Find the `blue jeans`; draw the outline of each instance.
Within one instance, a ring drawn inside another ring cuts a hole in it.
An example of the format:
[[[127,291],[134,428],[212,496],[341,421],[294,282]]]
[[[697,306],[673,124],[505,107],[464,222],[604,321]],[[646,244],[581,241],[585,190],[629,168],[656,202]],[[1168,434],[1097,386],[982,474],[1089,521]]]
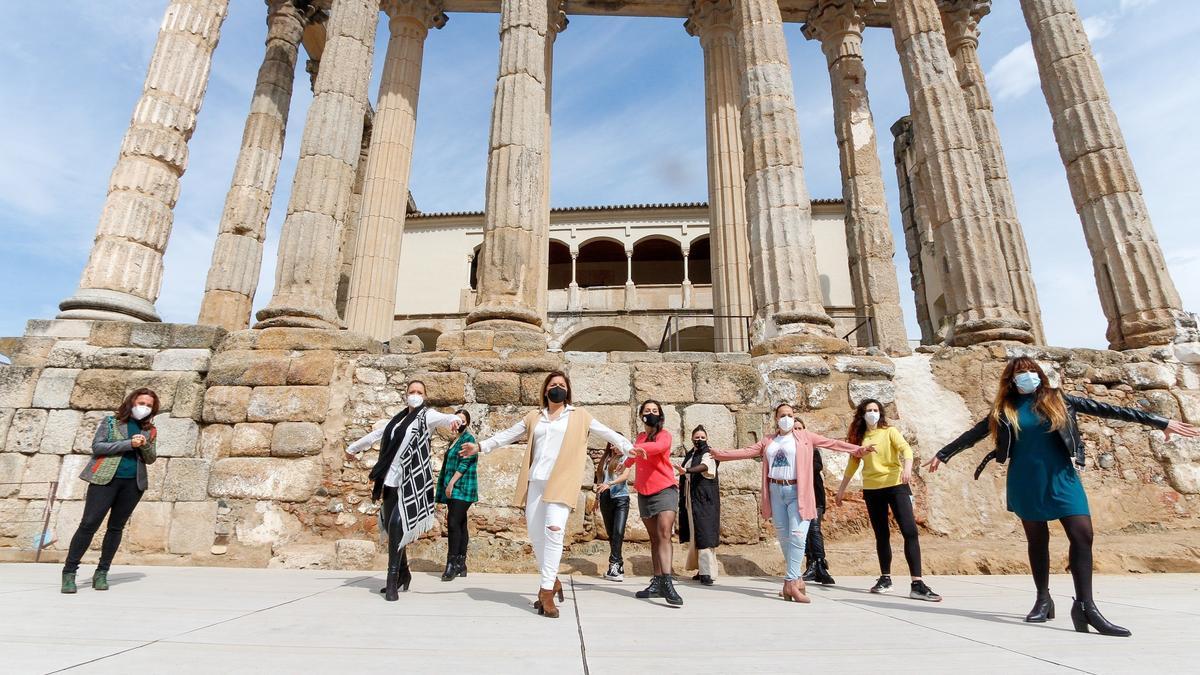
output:
[[[769,483],[769,495],[772,512],[772,520],[785,561],[786,569],[785,580],[792,581],[802,578],[806,537],[811,522],[802,518],[798,510],[797,489],[795,485],[784,485]]]

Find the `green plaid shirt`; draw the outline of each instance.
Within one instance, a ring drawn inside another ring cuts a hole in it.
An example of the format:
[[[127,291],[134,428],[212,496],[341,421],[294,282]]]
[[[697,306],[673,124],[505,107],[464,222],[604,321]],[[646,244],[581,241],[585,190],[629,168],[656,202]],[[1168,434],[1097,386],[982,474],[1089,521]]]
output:
[[[450,498],[470,502],[478,502],[477,455],[463,458],[459,454],[459,450],[462,444],[468,442],[473,443],[477,440],[468,431],[460,436],[448,450],[444,459],[439,476],[435,499],[439,503],[447,503]],[[461,472],[461,476],[455,484],[452,493],[447,497],[445,489],[449,482],[456,472]]]

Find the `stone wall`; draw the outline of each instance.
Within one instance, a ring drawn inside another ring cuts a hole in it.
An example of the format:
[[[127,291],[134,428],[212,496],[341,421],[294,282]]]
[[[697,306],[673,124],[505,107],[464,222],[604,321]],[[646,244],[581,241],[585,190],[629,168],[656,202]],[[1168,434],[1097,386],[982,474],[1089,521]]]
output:
[[[404,383],[415,377],[426,381],[430,403],[448,411],[461,405],[470,411],[481,439],[511,424],[537,403],[544,374],[561,367],[571,374],[577,403],[623,434],[634,434],[636,403],[651,397],[661,401],[679,454],[691,428],[704,423],[714,447],[751,444],[769,429],[771,409],[777,401],[794,401],[811,431],[844,438],[854,404],[865,397],[878,398],[924,460],[983,413],[1006,357],[1027,352],[1040,360],[1066,391],[1200,422],[1200,364],[1184,348],[1119,352],[994,345],[942,349],[896,359],[859,353],[762,356],[701,353],[547,353],[543,336],[527,333],[468,331],[442,335],[437,351],[419,353],[420,343],[412,338],[386,347],[365,337],[342,331],[278,328],[229,332],[187,325],[55,321],[31,323],[9,366],[0,369],[0,482],[26,482],[0,486],[0,553],[16,558],[28,557],[45,503],[45,488],[36,481],[60,480],[51,521],[57,540],[42,556],[60,557],[79,520],[86,485],[78,479],[96,423],[136,386],[150,386],[161,394],[159,461],[150,467],[151,486],[135,514],[122,549],[138,559],[173,563],[368,568],[378,565],[376,512],[367,478],[375,451],[355,460],[342,452],[346,445],[402,409]],[[1196,527],[1200,494],[1200,442],[1163,442],[1161,433],[1090,418],[1083,421],[1090,461],[1084,477],[1100,534]],[[957,458],[934,477],[917,470],[914,488],[928,545],[1012,535],[1017,521],[1003,508],[1003,469],[995,465],[977,482],[969,477],[986,444]],[[481,502],[471,510],[471,557],[474,570],[529,571],[522,512],[509,505],[522,449],[514,446],[480,458]],[[727,569],[771,570],[777,564],[773,529],[759,517],[759,465],[742,460],[721,466],[723,560]],[[588,572],[607,554],[603,528],[592,506],[590,462],[570,526],[566,564]],[[835,549],[864,539],[869,530],[860,497],[851,493],[846,505],[827,514],[826,529]],[[413,546],[418,567],[433,568],[446,552],[441,526]],[[847,456],[825,452],[827,486],[835,489]],[[634,502],[627,532],[632,552],[647,539]],[[738,568],[734,557],[765,558],[762,567]],[[435,437],[437,463],[450,439]],[[937,552],[926,554],[934,568],[940,563]]]

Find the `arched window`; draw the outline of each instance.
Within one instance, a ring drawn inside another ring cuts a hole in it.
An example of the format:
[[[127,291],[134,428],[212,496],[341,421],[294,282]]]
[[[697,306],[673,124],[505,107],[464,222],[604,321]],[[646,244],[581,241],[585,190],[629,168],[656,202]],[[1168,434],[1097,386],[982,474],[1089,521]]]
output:
[[[620,351],[647,351],[647,346],[643,341],[631,332],[615,327],[596,327],[586,329],[574,335],[561,346],[564,351],[604,352]]]
[[[676,333],[667,337],[663,347],[667,351],[680,351],[713,352],[715,343],[714,326],[701,325],[682,328]]]
[[[603,287],[622,286],[627,281],[625,248],[619,243],[609,240],[593,240],[582,245],[578,255],[576,276],[579,287]]]
[[[707,285],[712,283],[711,264],[711,251],[710,240],[707,236],[693,242],[690,248],[688,260],[688,274],[690,281],[694,284],[700,284]]]
[[[679,243],[672,240],[657,238],[650,238],[638,242],[633,249],[633,283],[638,284],[681,284],[683,280],[683,260],[682,249]]]
[[[548,267],[548,289],[568,289],[571,279],[571,257],[569,247],[561,242],[551,240],[549,244]]]

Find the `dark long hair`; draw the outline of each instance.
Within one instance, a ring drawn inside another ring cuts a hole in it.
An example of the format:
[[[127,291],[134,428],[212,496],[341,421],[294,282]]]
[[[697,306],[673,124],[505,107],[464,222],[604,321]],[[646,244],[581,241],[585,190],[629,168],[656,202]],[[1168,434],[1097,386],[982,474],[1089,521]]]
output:
[[[659,423],[653,427],[651,433],[647,434],[646,441],[654,441],[658,433],[662,430],[665,419],[665,415],[662,404],[657,401],[652,399],[648,399],[639,406],[638,412],[638,416],[640,423],[646,407],[652,403],[656,406],[659,412]]]
[[[572,403],[573,398],[571,381],[565,372],[559,371],[553,371],[548,373],[542,384],[541,395],[542,407],[547,408],[549,404],[547,393],[550,381],[560,376],[566,383],[567,398],[564,402],[564,405]]]
[[[611,443],[607,443],[603,453],[599,461],[596,465],[595,474],[595,482],[600,482],[605,471],[611,475],[616,476],[620,467],[620,459],[621,455]]]
[[[461,435],[469,432],[472,419],[470,413],[464,409],[457,409],[454,414],[464,416],[466,419],[466,423],[459,429],[459,435]]]
[[[159,397],[152,389],[146,388],[139,388],[134,390],[126,397],[117,410],[115,414],[116,419],[121,423],[127,423],[131,418],[131,412],[135,400],[142,395],[147,395],[152,397],[151,414],[141,420],[135,420],[141,428],[147,428],[151,427],[154,416],[158,414],[160,405]]]
[[[848,442],[859,446],[868,429],[868,426],[864,417],[867,406],[872,403],[878,406],[880,417],[876,428],[886,428],[889,426],[883,404],[875,399],[863,399],[857,407],[850,425],[847,440]]]
[[[1013,382],[1015,372],[1034,371],[1039,375],[1041,383],[1034,393],[1035,398],[1034,409],[1041,417],[1049,422],[1053,430],[1059,430],[1066,424],[1067,410],[1062,394],[1058,389],[1049,386],[1046,374],[1039,364],[1032,358],[1021,356],[1010,360],[1002,373],[996,397],[989,418],[989,429],[991,436],[995,440],[1002,417],[1007,421],[1018,435],[1020,431],[1017,409],[1017,402],[1020,395]]]

